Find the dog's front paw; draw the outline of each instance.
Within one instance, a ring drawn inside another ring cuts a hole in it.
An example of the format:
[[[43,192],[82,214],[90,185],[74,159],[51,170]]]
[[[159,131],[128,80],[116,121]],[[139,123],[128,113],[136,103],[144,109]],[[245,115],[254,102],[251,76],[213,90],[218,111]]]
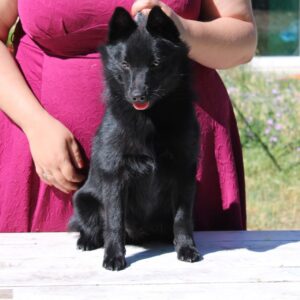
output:
[[[177,256],[179,260],[187,262],[194,262],[198,261],[202,259],[202,257],[198,251],[196,247],[192,246],[183,246],[179,248],[177,252]]]
[[[123,269],[126,267],[126,263],[125,256],[123,255],[114,256],[106,255],[103,262],[103,267],[108,270],[114,271],[118,271]]]
[[[81,234],[77,241],[77,248],[82,250],[85,251],[89,251],[94,250],[103,246],[103,240],[99,239],[96,241],[91,238],[88,237],[82,234]]]

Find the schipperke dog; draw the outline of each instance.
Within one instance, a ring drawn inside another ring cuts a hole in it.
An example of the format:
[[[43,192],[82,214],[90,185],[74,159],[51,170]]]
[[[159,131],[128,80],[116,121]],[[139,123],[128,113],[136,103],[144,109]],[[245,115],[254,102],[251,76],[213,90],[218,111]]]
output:
[[[75,213],[70,223],[71,228],[79,231],[78,247],[84,250],[91,250],[104,246],[105,250],[103,267],[110,270],[120,270],[126,267],[125,252],[125,243],[137,244],[153,240],[174,241],[178,259],[189,262],[199,261],[200,256],[193,240],[193,220],[192,215],[195,192],[195,181],[199,136],[199,130],[193,107],[193,95],[190,84],[188,48],[180,39],[178,30],[172,20],[158,7],[154,7],[147,17],[140,14],[136,22],[125,9],[117,7],[109,23],[108,43],[100,48],[104,69],[106,84],[106,113],[94,139],[90,167],[87,181],[75,194],[73,200]]]

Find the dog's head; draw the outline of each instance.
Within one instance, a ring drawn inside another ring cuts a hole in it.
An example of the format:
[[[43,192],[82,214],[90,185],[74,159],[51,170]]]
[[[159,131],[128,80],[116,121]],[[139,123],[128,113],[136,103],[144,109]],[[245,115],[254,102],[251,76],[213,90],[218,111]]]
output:
[[[149,108],[157,101],[167,95],[174,90],[180,81],[184,80],[187,72],[188,58],[187,60],[188,48],[180,39],[178,30],[172,20],[162,11],[160,7],[157,6],[152,9],[147,17],[140,14],[135,22],[126,10],[120,7],[117,7],[109,23],[109,28],[108,43],[100,48],[100,52],[103,60],[106,83],[111,92],[126,101],[126,105],[130,105],[137,110],[145,110]]]

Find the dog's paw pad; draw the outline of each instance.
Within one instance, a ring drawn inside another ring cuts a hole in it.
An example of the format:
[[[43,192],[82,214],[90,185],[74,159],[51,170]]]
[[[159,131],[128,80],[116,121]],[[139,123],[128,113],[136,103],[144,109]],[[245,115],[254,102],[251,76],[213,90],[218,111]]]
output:
[[[185,247],[181,247],[178,251],[177,256],[179,260],[187,262],[195,262],[203,259],[199,252],[198,252],[197,248],[189,246],[183,246]]]
[[[123,255],[121,256],[111,257],[109,256],[105,257],[103,263],[103,267],[108,270],[114,271],[118,271],[124,269],[126,266],[126,261],[124,256]]]

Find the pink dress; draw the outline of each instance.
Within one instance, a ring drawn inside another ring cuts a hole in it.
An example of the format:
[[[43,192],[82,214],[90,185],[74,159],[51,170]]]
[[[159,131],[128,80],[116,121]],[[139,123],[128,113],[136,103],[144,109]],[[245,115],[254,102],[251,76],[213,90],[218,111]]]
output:
[[[109,20],[115,7],[122,6],[130,10],[134,0],[104,1],[84,0],[80,1],[38,0],[32,1],[18,0],[19,15],[25,32],[18,45],[16,59],[30,87],[44,108],[52,115],[68,127],[80,143],[88,158],[91,151],[91,141],[104,113],[104,109],[101,99],[103,87],[103,80],[99,55],[96,50],[99,43],[106,40]],[[197,192],[194,215],[196,230],[232,230],[245,229],[246,224],[244,178],[241,146],[231,103],[225,88],[216,71],[194,63],[194,72],[195,90],[199,97],[195,106],[198,119],[201,126],[201,143],[197,176]],[[4,113],[0,112],[0,232],[52,231],[64,231],[72,212],[71,195],[67,195],[41,182],[35,171],[26,136]],[[191,19],[197,19],[200,11],[201,0],[165,0],[181,16]]]

